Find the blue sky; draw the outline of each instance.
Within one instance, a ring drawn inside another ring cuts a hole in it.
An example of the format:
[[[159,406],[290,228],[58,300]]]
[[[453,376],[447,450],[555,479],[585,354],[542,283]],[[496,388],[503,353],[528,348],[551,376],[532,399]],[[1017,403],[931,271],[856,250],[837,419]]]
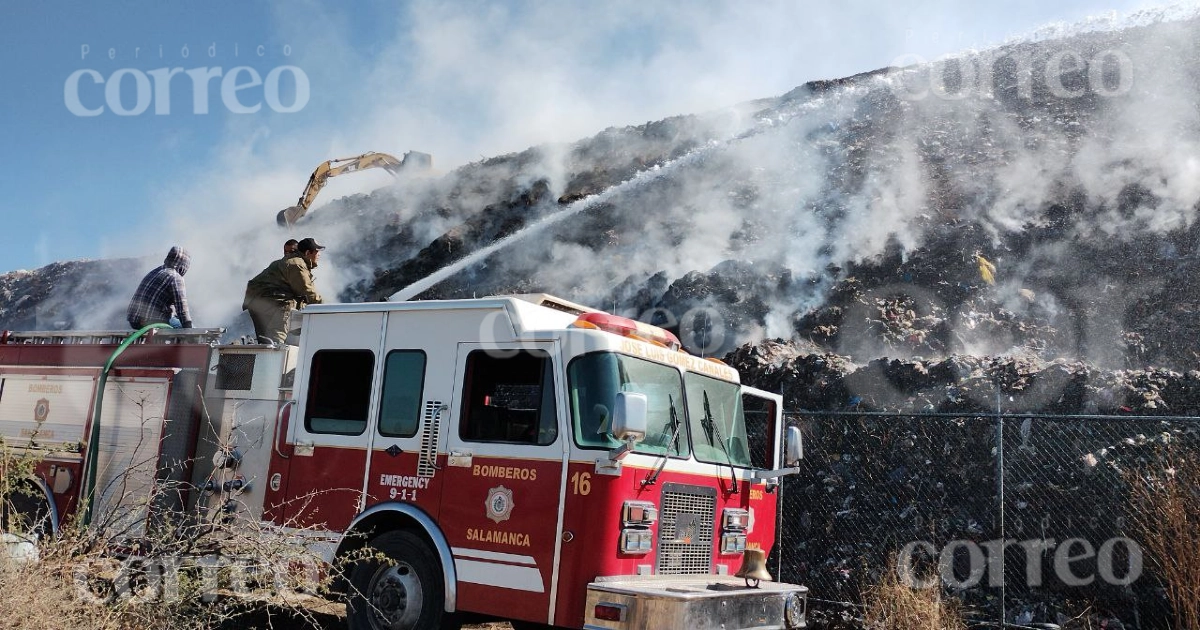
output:
[[[411,148],[431,153],[441,173],[467,162],[545,142],[574,140],[613,125],[634,124],[783,93],[808,80],[844,76],[885,66],[905,54],[927,57],[997,44],[1055,22],[1073,23],[1114,11],[1122,15],[1149,5],[1131,0],[960,2],[736,2],[707,1],[560,3],[401,2],[397,1],[322,2],[48,0],[9,4],[0,27],[3,49],[0,131],[0,273],[67,259],[155,255],[177,242],[189,243],[200,260],[226,253],[208,245],[252,230],[273,231],[275,212],[294,202],[312,169],[322,160],[374,150],[400,155]],[[196,113],[191,75],[180,73],[169,80],[169,113],[155,114],[164,105],[149,73],[162,68],[221,74],[208,83],[207,113]],[[318,202],[369,190],[387,183],[386,176],[367,175],[333,180]],[[221,92],[222,81],[238,66],[250,67],[262,82],[276,70],[278,99],[272,109],[266,84],[252,85],[250,69],[238,71],[233,102]],[[76,116],[65,93],[69,77],[80,71],[78,104],[98,115]],[[120,75],[116,109],[142,113],[122,116],[113,112],[109,78]],[[297,98],[297,72],[308,82],[308,98],[296,112]],[[142,105],[138,101],[137,77],[146,79]],[[254,114],[230,110],[256,106]]]

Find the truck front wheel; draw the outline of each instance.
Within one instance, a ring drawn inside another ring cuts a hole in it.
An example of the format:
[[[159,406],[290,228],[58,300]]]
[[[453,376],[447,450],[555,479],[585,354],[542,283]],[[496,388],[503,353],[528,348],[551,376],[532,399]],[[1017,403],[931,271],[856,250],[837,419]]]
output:
[[[351,630],[405,630],[451,628],[455,625],[453,617],[444,612],[445,593],[439,561],[429,546],[420,536],[408,531],[391,531],[374,538],[365,550],[369,553],[376,552],[375,557],[366,557],[355,564],[350,575],[351,590],[348,605],[348,622]],[[388,559],[379,558],[380,553]]]

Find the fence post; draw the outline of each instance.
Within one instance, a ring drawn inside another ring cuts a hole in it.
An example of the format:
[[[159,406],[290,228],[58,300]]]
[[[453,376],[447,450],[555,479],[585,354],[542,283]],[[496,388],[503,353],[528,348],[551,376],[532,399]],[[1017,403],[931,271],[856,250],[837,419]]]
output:
[[[996,384],[996,420],[997,480],[999,500],[999,521],[1000,543],[999,547],[1000,579],[1000,629],[1006,628],[1006,578],[1005,555],[1006,540],[1005,511],[1004,417],[1001,406],[1001,393],[998,380]]]
[[[786,478],[776,480],[778,484],[775,488],[776,496],[776,524],[775,545],[779,552],[777,556],[777,564],[775,572],[776,579],[783,581],[782,577],[786,547],[783,543],[785,499],[784,487]],[[776,435],[780,436],[781,442],[775,445],[776,450],[787,452],[782,443],[782,437],[786,434],[788,423],[787,409],[780,409],[781,430],[776,430]],[[783,388],[781,383],[778,394],[783,395]]]

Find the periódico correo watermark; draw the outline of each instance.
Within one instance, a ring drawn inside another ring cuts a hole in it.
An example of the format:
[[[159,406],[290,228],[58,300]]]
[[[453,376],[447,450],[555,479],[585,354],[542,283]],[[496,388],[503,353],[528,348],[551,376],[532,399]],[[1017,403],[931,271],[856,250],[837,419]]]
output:
[[[904,545],[897,558],[896,572],[902,583],[911,588],[932,588],[941,583],[954,589],[968,589],[979,585],[986,573],[989,585],[996,587],[1005,583],[1004,553],[1011,547],[1024,550],[1024,575],[1027,587],[1041,586],[1045,580],[1045,572],[1049,567],[1060,584],[1073,587],[1086,586],[1098,581],[1115,586],[1128,586],[1141,577],[1143,568],[1143,553],[1137,542],[1124,536],[1105,540],[1098,549],[1091,541],[1081,538],[1069,538],[1059,543],[1053,538],[1038,538],[1021,541],[1014,539],[994,540],[978,543],[968,540],[951,541],[941,548],[928,541],[914,541]],[[919,569],[931,565],[937,566],[936,575]]]
[[[210,92],[219,91],[221,103],[227,111],[237,114],[252,114],[261,111],[264,106],[278,113],[296,113],[306,106],[310,97],[310,81],[303,69],[287,63],[270,69],[264,74],[254,67],[247,65],[236,65],[227,69],[220,66],[203,66],[187,69],[175,65],[146,70],[130,67],[119,68],[106,74],[92,68],[82,68],[71,73],[64,82],[64,104],[72,114],[82,117],[94,117],[109,113],[119,116],[137,116],[152,110],[155,115],[172,114],[171,105],[173,90],[187,90],[191,97],[191,113],[201,116],[210,112]],[[285,80],[291,81],[290,102],[285,101],[282,86]],[[185,60],[193,55],[186,45],[179,50],[178,58]],[[215,42],[206,49],[209,58],[216,58],[218,51]],[[251,56],[265,57],[266,46],[258,45]],[[81,59],[86,60],[91,54],[90,46],[81,46]],[[115,47],[107,51],[108,60],[116,60],[118,56]],[[133,57],[139,60],[143,57],[141,47],[135,47]],[[290,45],[282,48],[285,58],[291,54]],[[234,44],[234,56],[239,58],[241,50]],[[164,58],[161,45],[158,49],[158,58]],[[154,59],[152,49],[144,57]],[[127,98],[132,93],[132,102]]]
[[[907,54],[896,58],[890,65],[902,69],[892,80],[892,90],[901,100],[916,101],[932,96],[944,100],[959,100],[971,97],[986,99],[996,98],[999,92],[1008,92],[1023,100],[1031,100],[1036,93],[1043,93],[1058,99],[1075,99],[1090,96],[1109,98],[1128,94],[1133,88],[1134,65],[1131,56],[1119,49],[1106,49],[1090,54],[1068,49],[1060,50],[1048,55],[1037,55],[1026,49],[1011,51],[1001,49],[974,55],[947,56],[930,61],[919,55]]]
[[[76,564],[72,571],[76,599],[95,604],[111,604],[119,602],[152,603],[177,603],[186,599],[207,602],[213,601],[221,594],[244,598],[259,598],[270,595],[287,596],[318,593],[324,573],[320,561],[315,557],[299,554],[284,554],[266,563],[219,555],[179,557],[170,556],[151,559],[128,558],[120,561],[95,560]]]

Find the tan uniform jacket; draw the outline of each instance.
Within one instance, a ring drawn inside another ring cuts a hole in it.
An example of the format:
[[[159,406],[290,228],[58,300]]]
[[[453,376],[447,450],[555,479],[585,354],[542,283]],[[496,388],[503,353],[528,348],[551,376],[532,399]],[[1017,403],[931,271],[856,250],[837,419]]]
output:
[[[297,305],[322,303],[322,297],[315,289],[311,268],[307,260],[297,253],[273,262],[248,282],[245,296],[247,302],[253,298],[268,298],[280,300],[295,300]]]

